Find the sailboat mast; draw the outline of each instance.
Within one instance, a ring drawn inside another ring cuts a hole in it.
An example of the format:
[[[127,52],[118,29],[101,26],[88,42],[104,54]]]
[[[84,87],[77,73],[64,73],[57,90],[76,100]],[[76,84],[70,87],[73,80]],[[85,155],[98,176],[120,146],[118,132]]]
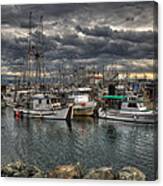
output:
[[[27,82],[28,89],[31,83],[30,81],[31,75],[31,65],[32,55],[31,57],[32,53],[31,40],[32,31],[31,30],[31,26],[32,12],[30,12],[29,15],[29,26],[28,41],[28,53],[27,68],[27,76],[26,74]]]
[[[43,16],[40,16],[40,20],[38,28],[38,42],[36,44],[35,56],[36,64],[36,73],[35,71],[36,75],[36,84],[37,88],[40,88],[41,86],[41,84],[44,80],[45,73],[44,72],[44,62],[43,58],[44,60],[43,49]]]
[[[40,16],[40,40],[41,50],[40,48],[41,52],[40,50],[41,54],[40,53],[41,60],[40,75],[40,77],[43,77],[41,78],[44,83],[45,72],[45,68],[44,70],[45,67],[44,62],[44,55],[43,50],[44,52],[43,47],[44,49],[43,44],[43,30],[44,32],[43,23],[43,16]]]

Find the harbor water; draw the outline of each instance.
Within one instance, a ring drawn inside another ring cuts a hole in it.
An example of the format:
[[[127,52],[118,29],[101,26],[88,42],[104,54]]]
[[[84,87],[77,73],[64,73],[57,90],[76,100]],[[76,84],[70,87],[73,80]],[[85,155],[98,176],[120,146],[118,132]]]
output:
[[[111,166],[115,171],[125,166],[136,166],[146,174],[148,180],[154,180],[157,173],[157,125],[141,125],[139,124],[118,122],[91,118],[86,118],[82,117],[73,119],[71,124],[64,121],[44,120],[37,119],[15,118],[12,109],[7,107],[8,108],[2,108],[1,115],[1,157],[2,165],[11,162],[11,161],[22,160],[27,163],[34,164],[46,171],[58,165],[74,163],[80,162],[84,167],[89,168],[107,166]]]

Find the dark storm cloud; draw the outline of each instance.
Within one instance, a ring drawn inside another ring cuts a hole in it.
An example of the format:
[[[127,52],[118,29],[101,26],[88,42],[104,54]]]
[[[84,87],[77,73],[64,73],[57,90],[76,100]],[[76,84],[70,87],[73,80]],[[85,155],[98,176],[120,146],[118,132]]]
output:
[[[84,27],[86,28],[82,28],[79,24],[77,27],[76,25],[76,30],[83,33],[87,35],[94,36],[110,37],[112,37],[113,33],[111,28],[109,26],[105,27],[95,26],[95,28],[91,29]]]
[[[133,59],[153,59],[154,55],[154,45],[151,39],[148,40],[144,39],[140,41],[139,38],[143,37],[144,33],[139,32],[138,38],[136,41],[136,37],[132,40],[129,33],[127,38],[126,35],[123,38],[123,32],[120,36],[119,32],[117,38],[115,35],[104,37],[105,36],[87,37],[83,40],[77,34],[69,35],[65,36],[61,38],[59,36],[53,37],[52,36],[44,38],[44,52],[45,58],[49,61],[59,59],[61,60],[65,58],[71,61],[73,59],[81,59],[98,58],[99,62],[103,61],[103,58],[101,56],[112,59],[113,60],[117,58],[128,59],[132,58]],[[2,55],[4,55],[8,58],[16,60],[21,56],[26,57],[27,55],[27,39],[23,38],[11,40],[2,40]],[[152,38],[152,32],[151,35]]]
[[[25,26],[27,21],[28,21],[29,12],[33,12],[32,16],[33,16],[34,19],[36,19],[41,15],[45,15],[46,20],[47,19],[49,19],[52,17],[56,17],[63,16],[75,10],[75,11],[78,9],[79,5],[77,4],[72,4],[68,6],[65,4],[59,4],[54,5],[48,4],[46,5],[2,5],[1,7],[2,13],[1,17],[2,21],[2,24],[8,24],[17,26],[25,24]]]
[[[153,32],[150,31],[148,32],[118,31],[113,31],[111,28],[107,27],[96,27],[93,29],[84,28],[84,29],[78,26],[77,27],[76,29],[86,35],[85,39],[81,41],[79,37],[75,35],[66,37],[59,40],[63,45],[65,44],[72,43],[70,44],[80,47],[82,51],[83,50],[85,55],[89,55],[89,57],[95,57],[99,55],[106,54],[111,54],[112,56],[116,56],[124,58],[133,58],[138,59],[142,58],[153,59],[154,57],[154,41]]]
[[[70,63],[74,63],[79,61],[88,62],[104,63],[106,64],[118,61],[120,64],[120,59],[126,59],[124,66],[127,67],[128,59],[154,59],[154,34],[158,34],[153,31],[153,9],[154,5],[153,2],[136,2],[134,3],[109,3],[87,4],[82,4],[32,5],[22,5],[2,6],[2,60],[2,64],[14,64],[22,63],[22,58],[26,60],[27,56],[28,38],[27,39],[29,16],[29,12],[32,12],[32,27],[34,27],[33,36],[36,43],[37,30],[39,23],[39,18],[42,14],[44,17],[44,55],[47,64],[52,64],[52,61],[65,60]],[[22,32],[26,32],[26,36],[20,35]]]
[[[94,4],[96,3],[86,4],[58,4],[50,5],[52,4],[42,5],[1,5],[2,13],[2,24],[20,25],[27,21],[29,12],[33,12],[33,17],[35,21],[40,15],[44,15],[44,20],[53,20],[54,18],[59,19],[61,18],[64,23],[66,22],[70,23],[72,18],[74,18],[82,24],[90,23],[88,22],[93,21],[98,23],[105,24],[110,24],[114,26],[120,25],[127,27],[131,27],[135,28],[139,26],[147,26],[152,24],[152,14],[154,3],[152,2],[133,2],[129,3],[100,3]]]
[[[2,56],[4,56],[9,59],[14,60],[18,59],[19,58],[24,57],[27,49],[26,43],[27,44],[25,39],[21,38],[22,39],[7,39],[6,37],[4,40],[2,36],[1,42],[2,48],[1,47]]]
[[[113,30],[108,26],[94,26],[96,27],[89,29],[91,28],[81,27],[79,24],[77,27],[76,25],[76,30],[85,34],[89,36],[105,37],[113,39],[122,39],[127,41],[136,42],[145,42],[143,41],[151,42],[152,44],[153,40],[154,34],[152,31],[143,31],[139,32],[133,31],[126,31],[122,30],[118,31],[117,30]]]

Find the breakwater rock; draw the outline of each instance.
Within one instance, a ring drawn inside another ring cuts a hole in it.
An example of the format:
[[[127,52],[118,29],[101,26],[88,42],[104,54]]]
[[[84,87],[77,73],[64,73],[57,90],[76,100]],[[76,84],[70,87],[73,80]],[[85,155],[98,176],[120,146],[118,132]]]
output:
[[[45,178],[50,178],[71,179],[89,179],[110,180],[133,180],[142,181],[146,180],[146,176],[145,175],[142,171],[135,167],[130,166],[126,167],[123,168],[115,172],[113,171],[111,167],[105,167],[95,168],[88,170],[83,167],[80,163],[74,164],[64,165],[60,165],[55,167],[47,172],[42,171],[41,169],[33,165],[28,165],[21,161],[15,161],[17,162],[7,164],[1,167],[1,176],[4,177],[18,177]]]
[[[47,173],[47,177],[50,178],[54,178],[69,179],[77,179],[77,178],[79,179],[83,177],[83,170],[79,163],[75,164],[77,165],[69,164],[71,165],[60,165],[51,170]]]
[[[125,167],[118,171],[116,175],[116,179],[119,180],[135,180],[140,181],[138,180],[142,181],[146,180],[146,177],[144,173],[137,168],[136,167],[132,167],[128,166],[129,167]]]
[[[41,178],[45,177],[45,173],[40,169],[37,167],[33,165],[28,165],[23,162],[18,160],[19,161],[13,162],[15,163],[10,163],[6,165],[1,167],[1,176],[4,177],[26,177]]]
[[[110,180],[114,180],[114,175],[111,167],[103,167],[99,168],[95,169],[97,168],[93,169],[91,169],[84,177],[84,179],[95,179]]]

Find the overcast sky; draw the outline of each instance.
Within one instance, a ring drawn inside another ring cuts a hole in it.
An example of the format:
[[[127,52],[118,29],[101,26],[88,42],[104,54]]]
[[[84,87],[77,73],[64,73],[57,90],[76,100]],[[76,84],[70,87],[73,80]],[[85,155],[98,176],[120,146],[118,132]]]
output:
[[[113,63],[118,65],[119,69],[123,69],[138,70],[151,71],[153,66],[154,52],[154,35],[156,34],[154,26],[154,2],[149,2],[125,3],[107,3],[87,4],[83,4],[31,5],[3,5],[1,8],[1,19],[2,59],[2,70],[6,73],[10,71],[19,71],[18,65],[25,62],[27,55],[28,17],[32,10],[33,33],[36,32],[40,16],[43,15],[44,25],[44,53],[47,66],[52,69],[53,65],[60,62],[76,64],[80,62],[86,63],[109,64]]]

